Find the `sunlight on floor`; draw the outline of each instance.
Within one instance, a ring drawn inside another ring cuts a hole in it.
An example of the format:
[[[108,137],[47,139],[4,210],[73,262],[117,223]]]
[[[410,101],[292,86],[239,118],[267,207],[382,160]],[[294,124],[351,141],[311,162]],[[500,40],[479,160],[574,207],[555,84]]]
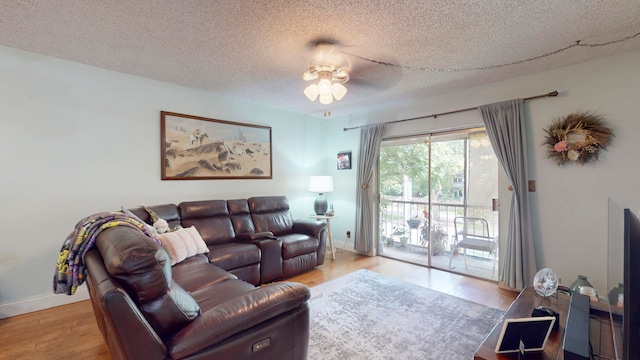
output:
[[[433,268],[435,268],[460,274],[482,278],[494,281],[498,281],[498,267],[496,262],[494,272],[494,260],[478,256],[467,255],[467,265],[465,268],[465,262],[464,255],[454,255],[453,259],[449,259],[451,258],[448,251],[441,255],[433,255],[431,258]],[[426,247],[411,245],[405,247],[401,247],[397,246],[386,246],[382,248],[382,256],[388,257],[424,266],[428,266],[428,256]],[[451,260],[451,270],[449,268],[449,261]]]

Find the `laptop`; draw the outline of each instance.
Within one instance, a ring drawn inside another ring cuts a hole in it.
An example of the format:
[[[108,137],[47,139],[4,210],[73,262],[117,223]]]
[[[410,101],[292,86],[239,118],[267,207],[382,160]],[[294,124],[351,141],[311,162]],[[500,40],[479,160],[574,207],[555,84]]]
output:
[[[505,319],[503,325],[495,350],[496,353],[511,353],[520,351],[522,353],[527,352],[542,351],[551,332],[556,319],[548,315],[547,317],[537,317],[525,318]]]

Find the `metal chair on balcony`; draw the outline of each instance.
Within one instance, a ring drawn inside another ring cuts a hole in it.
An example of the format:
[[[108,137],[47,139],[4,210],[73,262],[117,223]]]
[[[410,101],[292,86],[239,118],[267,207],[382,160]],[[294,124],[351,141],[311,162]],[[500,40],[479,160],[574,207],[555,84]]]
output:
[[[454,219],[455,239],[451,247],[451,252],[449,266],[450,269],[455,250],[462,249],[464,253],[465,267],[467,269],[467,250],[474,250],[486,252],[493,256],[493,272],[495,272],[495,265],[497,258],[497,252],[498,242],[490,236],[489,227],[487,220],[483,218],[463,217],[457,217]]]

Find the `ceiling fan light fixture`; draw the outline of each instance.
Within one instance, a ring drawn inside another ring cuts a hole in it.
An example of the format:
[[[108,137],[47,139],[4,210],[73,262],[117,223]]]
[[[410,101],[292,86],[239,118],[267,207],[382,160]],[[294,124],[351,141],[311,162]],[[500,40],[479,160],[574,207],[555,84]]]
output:
[[[346,94],[347,92],[347,88],[343,85],[339,83],[333,83],[332,86],[332,91],[334,98],[338,101],[342,99]]]
[[[312,84],[311,84],[305,88],[304,93],[310,101],[315,101],[317,98],[319,94],[318,85],[314,83]]]
[[[333,101],[333,96],[330,94],[326,95],[320,95],[319,98],[319,102],[324,105],[327,105],[332,103]]]
[[[319,102],[324,105],[330,104],[335,100],[340,100],[347,94],[347,88],[342,84],[349,80],[349,74],[344,67],[344,62],[340,54],[335,51],[332,45],[328,44],[318,44],[315,56],[311,59],[308,70],[304,72],[302,77],[304,81],[317,81],[305,88],[304,93],[310,101],[314,101],[319,98]]]
[[[332,85],[330,80],[326,79],[322,79],[318,82],[317,86],[318,88],[318,92],[320,96],[324,96],[331,95],[332,93]]]

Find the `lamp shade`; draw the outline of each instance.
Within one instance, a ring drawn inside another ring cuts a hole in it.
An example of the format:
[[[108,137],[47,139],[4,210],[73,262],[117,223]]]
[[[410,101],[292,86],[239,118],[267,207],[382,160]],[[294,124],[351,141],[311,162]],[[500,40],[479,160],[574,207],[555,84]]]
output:
[[[332,176],[310,176],[309,181],[309,185],[308,190],[311,192],[320,193],[333,192],[333,185]]]

